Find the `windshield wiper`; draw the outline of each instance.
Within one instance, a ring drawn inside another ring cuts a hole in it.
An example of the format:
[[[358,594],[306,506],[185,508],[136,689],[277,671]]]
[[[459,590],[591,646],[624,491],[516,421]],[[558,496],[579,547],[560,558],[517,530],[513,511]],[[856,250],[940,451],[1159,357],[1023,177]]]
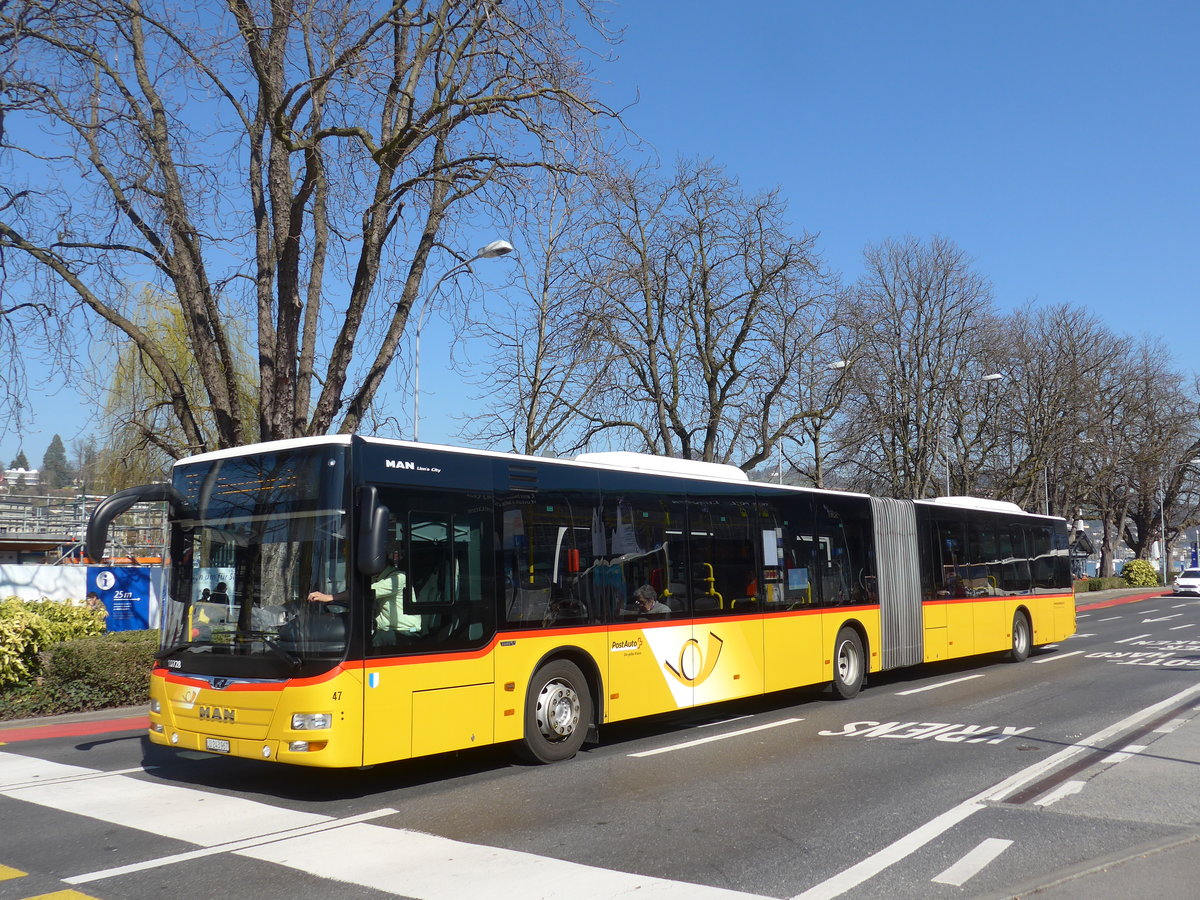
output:
[[[303,663],[303,659],[283,648],[265,631],[238,631],[237,636],[238,642],[242,643],[250,641],[260,641],[269,649],[277,655],[289,662],[297,670]]]

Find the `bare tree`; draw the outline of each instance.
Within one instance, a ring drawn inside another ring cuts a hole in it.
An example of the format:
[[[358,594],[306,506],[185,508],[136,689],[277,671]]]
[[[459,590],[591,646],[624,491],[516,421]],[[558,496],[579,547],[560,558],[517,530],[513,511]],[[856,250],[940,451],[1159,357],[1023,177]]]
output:
[[[812,235],[794,235],[785,223],[785,205],[775,192],[748,197],[733,178],[712,163],[680,163],[669,180],[645,171],[613,174],[601,193],[604,226],[591,253],[592,314],[613,354],[612,362],[597,374],[590,434],[614,432],[628,436],[638,448],[684,458],[733,463],[749,469],[768,459],[796,416],[782,391],[789,372],[772,339],[781,314],[797,316],[814,302],[812,283],[817,266]]]
[[[1182,378],[1170,368],[1168,356],[1159,342],[1144,342],[1134,351],[1126,376],[1127,390],[1125,412],[1132,425],[1130,443],[1126,450],[1123,468],[1128,480],[1128,511],[1122,536],[1137,558],[1149,558],[1154,541],[1163,541],[1163,551],[1181,528],[1197,520],[1197,488],[1200,484],[1200,433],[1196,400],[1183,389]]]
[[[587,176],[552,170],[546,172],[542,194],[513,227],[521,236],[517,284],[500,299],[481,303],[470,324],[470,334],[490,348],[478,374],[483,410],[464,431],[469,439],[491,447],[501,446],[523,454],[568,453],[582,448],[587,415],[582,412],[597,374],[607,363],[609,354],[587,305],[588,292],[585,274],[588,246],[597,226]]]
[[[911,237],[868,247],[864,252],[866,271],[854,287],[852,328],[858,356],[850,372],[853,388],[849,396],[848,417],[841,436],[847,445],[859,448],[850,472],[854,485],[899,497],[936,495],[940,472],[947,472],[949,445],[956,427],[953,399],[962,395],[961,385],[984,375],[977,363],[991,312],[991,289],[985,278],[973,269],[971,259],[949,240],[938,236],[925,243]]]
[[[1090,482],[1084,460],[1107,398],[1111,399],[1130,343],[1112,334],[1095,316],[1082,308],[1063,304],[1048,307],[1026,306],[1001,321],[1006,359],[996,363],[1005,377],[998,387],[999,401],[994,424],[1005,458],[993,461],[998,495],[1031,510],[1071,517],[1086,500]]]
[[[360,3],[241,0],[187,7],[158,0],[30,0],[24,5],[22,51],[6,74],[8,95],[20,99],[23,129],[6,128],[7,147],[22,155],[26,183],[12,193],[0,219],[0,251],[7,274],[60,303],[60,314],[76,302],[123,333],[156,372],[181,433],[170,454],[240,444],[257,432],[265,439],[357,429],[374,400],[428,274],[461,262],[454,231],[482,221],[529,168],[545,164],[544,147],[584,132],[609,112],[592,98],[576,26],[608,37],[589,0],[517,0],[505,4],[423,0]],[[126,284],[140,279],[176,298],[195,363],[182,372],[131,315]],[[253,322],[258,408],[244,408],[229,321]],[[187,381],[197,379],[216,428],[207,435]],[[0,28],[16,28],[15,10],[0,6]]]

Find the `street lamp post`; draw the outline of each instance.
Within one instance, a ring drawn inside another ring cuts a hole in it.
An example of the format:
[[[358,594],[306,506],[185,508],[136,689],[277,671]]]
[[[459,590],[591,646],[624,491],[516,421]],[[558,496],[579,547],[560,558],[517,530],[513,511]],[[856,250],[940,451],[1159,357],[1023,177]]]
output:
[[[951,454],[950,450],[943,449],[943,435],[939,429],[938,440],[939,450],[943,456],[944,460],[946,496],[951,496]],[[990,373],[980,377],[980,381],[985,383],[986,389],[990,390],[992,384],[1004,378],[1003,373]],[[951,450],[953,449],[953,439],[950,443]],[[960,436],[962,431],[960,423],[959,430]],[[985,415],[987,404],[985,402]],[[966,489],[964,481],[964,490]]]
[[[474,256],[454,266],[440,277],[429,293],[435,293],[442,282],[463,269],[469,269],[472,263],[478,260],[498,258],[513,253],[514,246],[506,240],[494,240],[478,250]],[[419,441],[420,348],[421,333],[429,307],[427,303],[422,305],[417,321],[414,342],[413,418],[413,441]]]

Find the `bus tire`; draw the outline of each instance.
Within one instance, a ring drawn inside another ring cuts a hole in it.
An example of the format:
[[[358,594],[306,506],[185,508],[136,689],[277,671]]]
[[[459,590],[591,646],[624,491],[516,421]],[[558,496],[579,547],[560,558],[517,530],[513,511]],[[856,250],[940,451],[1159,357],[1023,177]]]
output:
[[[1028,658],[1032,646],[1031,626],[1027,615],[1022,611],[1017,611],[1014,615],[1012,626],[1012,644],[1009,654],[1009,659],[1013,662],[1021,662]]]
[[[860,691],[865,679],[865,656],[862,642],[857,632],[853,628],[843,627],[837,635],[833,657],[833,686],[835,695],[841,699],[850,699],[856,696]]]
[[[518,748],[518,755],[527,762],[545,764],[566,760],[574,756],[583,743],[593,716],[593,705],[587,682],[579,668],[572,662],[560,659],[549,662],[537,670],[530,683],[525,704],[524,738]]]

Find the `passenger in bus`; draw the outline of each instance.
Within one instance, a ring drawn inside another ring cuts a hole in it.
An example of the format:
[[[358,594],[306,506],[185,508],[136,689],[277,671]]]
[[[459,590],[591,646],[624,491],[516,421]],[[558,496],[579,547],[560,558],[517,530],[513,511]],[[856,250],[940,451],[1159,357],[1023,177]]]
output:
[[[659,600],[657,593],[651,585],[645,584],[634,591],[633,598],[634,608],[626,614],[636,615],[640,618],[653,615],[657,616],[664,615],[669,615],[671,611],[670,607]]]

